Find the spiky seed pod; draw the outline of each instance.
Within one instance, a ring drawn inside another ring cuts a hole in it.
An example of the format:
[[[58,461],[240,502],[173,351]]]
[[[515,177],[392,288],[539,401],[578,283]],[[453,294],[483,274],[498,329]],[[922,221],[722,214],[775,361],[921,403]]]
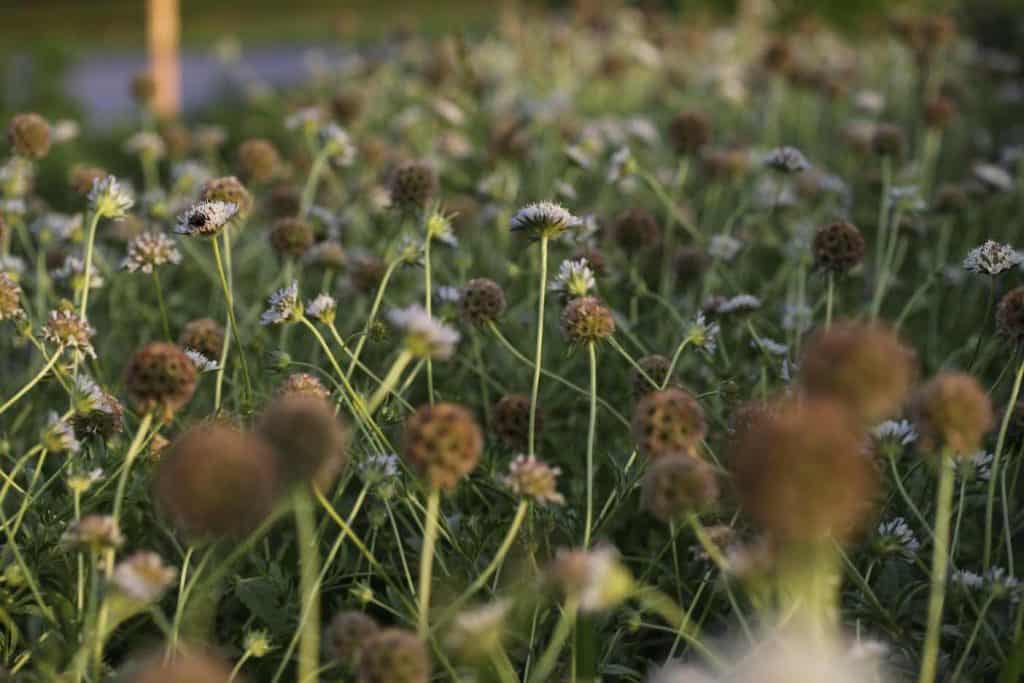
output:
[[[467,282],[463,288],[459,300],[459,313],[464,320],[473,325],[480,326],[499,319],[506,309],[506,302],[503,290],[500,285],[490,279],[484,278],[475,278]]]
[[[812,246],[815,268],[841,276],[861,263],[864,257],[865,247],[865,241],[859,230],[853,224],[843,221],[838,221],[818,228],[814,236]]]
[[[663,522],[667,523],[675,521],[692,512],[701,512],[715,503],[719,495],[719,488],[712,468],[701,460],[687,455],[679,455],[661,458],[654,462],[645,475],[643,483],[643,505],[650,513]]]
[[[362,650],[369,639],[380,631],[377,621],[370,616],[362,612],[354,610],[345,610],[336,614],[329,623],[325,632],[325,649],[328,656],[332,659],[348,667],[355,667],[358,663]]]
[[[658,387],[653,386],[636,368],[631,368],[631,381],[634,397],[639,399],[654,391],[663,384],[670,367],[670,360],[664,356],[657,354],[653,354],[639,359],[637,363],[646,375],[658,385]],[[670,381],[669,386],[674,385]]]
[[[529,426],[530,398],[524,394],[510,394],[502,397],[495,403],[492,413],[492,428],[495,433],[510,450],[522,450],[527,447]],[[541,434],[544,420],[542,411],[538,409],[535,420],[535,431],[537,435]]]
[[[202,539],[222,536],[242,538],[256,528],[271,511],[278,488],[277,468],[273,451],[263,439],[223,422],[210,422],[191,428],[176,439],[161,458],[154,480],[154,495],[160,511],[176,529],[190,538]]]
[[[270,443],[277,457],[279,471],[286,484],[302,484],[311,482],[325,492],[333,483],[345,465],[348,440],[348,432],[329,402],[311,395],[293,393],[275,398],[264,411],[256,426],[257,432]]]
[[[728,447],[728,456],[741,505],[760,527],[776,539],[784,542],[817,540],[830,536],[844,538],[855,532],[867,517],[876,488],[875,468],[863,452],[863,436],[843,406],[831,400],[795,398],[771,411],[753,411]]]
[[[15,115],[10,121],[7,132],[8,142],[17,154],[28,159],[40,159],[46,156],[50,147],[50,127],[47,121],[37,113],[23,113]]]
[[[354,88],[344,88],[335,93],[331,101],[331,109],[335,118],[343,125],[349,125],[358,119],[364,110],[366,98],[362,91]]]
[[[943,129],[947,127],[957,115],[957,107],[955,102],[950,98],[943,95],[931,100],[925,105],[924,116],[926,123],[932,128],[939,129]]]
[[[1009,291],[1003,296],[998,305],[996,314],[998,326],[1001,335],[1005,337],[1013,343],[1020,344],[1024,341],[1024,285]]]
[[[408,417],[405,424],[403,458],[419,472],[431,487],[451,490],[476,467],[482,451],[483,439],[480,429],[471,413],[464,407],[451,403],[439,403],[424,406]]]
[[[875,154],[879,156],[897,158],[902,157],[906,144],[906,138],[904,132],[898,125],[883,123],[876,126],[872,136],[872,148]]]
[[[615,331],[615,322],[610,309],[598,299],[594,297],[587,296],[573,299],[567,304],[563,310],[561,318],[562,331],[567,340],[574,345],[581,345],[598,342],[611,336]]]
[[[162,648],[137,661],[129,663],[124,670],[117,678],[118,683],[227,683],[232,680],[244,683],[245,679],[236,675],[233,677],[230,665],[218,656],[210,652],[197,647],[180,647],[170,658]]]
[[[135,353],[125,370],[124,381],[126,391],[135,409],[141,413],[157,410],[164,421],[169,421],[177,411],[190,401],[196,388],[197,372],[193,362],[178,345],[164,342],[151,342]]]
[[[269,233],[270,245],[283,257],[299,258],[304,255],[313,244],[315,237],[312,227],[305,221],[298,218],[290,217],[277,220]]]
[[[253,207],[253,200],[252,196],[239,179],[234,176],[226,176],[208,180],[203,186],[200,192],[200,200],[222,202],[236,205],[239,217],[243,219],[248,216]]]
[[[683,246],[677,250],[674,259],[674,264],[677,281],[682,287],[698,282],[712,265],[712,259],[703,248],[695,246]]]
[[[920,450],[932,456],[947,448],[954,456],[962,458],[969,457],[980,449],[984,437],[994,426],[993,411],[990,400],[984,389],[972,375],[956,372],[942,372],[918,389],[911,403],[911,413],[919,435],[918,443]]]
[[[390,197],[393,205],[403,211],[409,211],[422,209],[438,190],[438,180],[437,175],[433,167],[425,162],[415,161],[408,161],[397,166],[392,172],[389,183]]]
[[[623,210],[616,216],[612,224],[612,234],[614,239],[624,251],[631,253],[651,248],[659,245],[661,230],[657,220],[651,212],[641,207],[634,207]]]
[[[267,139],[259,138],[253,138],[242,142],[238,149],[238,163],[244,177],[257,183],[269,181],[278,173],[281,163],[281,158],[274,144]]]
[[[69,185],[74,192],[84,197],[89,195],[95,182],[108,176],[109,174],[105,169],[101,167],[83,164],[75,164],[70,168],[68,179]]]
[[[225,330],[218,322],[210,318],[201,318],[192,320],[186,323],[179,336],[178,343],[183,348],[190,348],[198,351],[208,358],[213,359],[219,358],[224,344],[225,336]]]
[[[310,396],[323,400],[329,399],[329,391],[318,378],[310,374],[302,372],[298,372],[290,374],[278,389],[278,395],[282,396],[296,394]]]
[[[711,141],[711,123],[707,116],[699,112],[690,111],[677,114],[670,123],[668,133],[670,141],[677,153],[684,155],[695,155],[706,145]]]
[[[291,183],[284,182],[275,185],[271,193],[269,203],[270,211],[273,216],[279,218],[289,217],[297,215],[300,209],[301,198],[298,189]]]
[[[915,353],[901,341],[896,333],[881,323],[864,323],[853,321],[838,321],[829,328],[817,330],[804,349],[800,366],[800,383],[809,395],[830,397],[842,403],[866,425],[873,425],[895,414],[905,402],[916,374]]]
[[[427,683],[430,677],[431,669],[430,659],[425,643],[413,633],[404,629],[394,628],[386,628],[380,630],[365,641],[360,658],[359,683]]]
[[[683,388],[670,388],[649,393],[636,404],[632,421],[632,432],[640,450],[652,459],[673,455],[696,455],[698,445],[706,435],[706,423],[703,409],[695,397]]]

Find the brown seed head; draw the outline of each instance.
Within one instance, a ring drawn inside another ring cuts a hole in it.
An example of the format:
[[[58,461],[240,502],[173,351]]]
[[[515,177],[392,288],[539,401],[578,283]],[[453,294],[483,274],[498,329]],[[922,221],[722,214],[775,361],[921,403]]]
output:
[[[296,394],[310,396],[323,400],[329,399],[329,391],[318,378],[313,375],[303,372],[291,373],[278,389],[278,395],[282,396]]]
[[[632,207],[624,210],[615,217],[612,226],[612,235],[616,242],[627,252],[631,253],[657,247],[660,241],[661,230],[657,220],[652,213],[642,207]]]
[[[358,663],[363,648],[368,640],[379,632],[380,628],[375,619],[365,613],[354,610],[345,610],[336,614],[331,620],[325,632],[325,647],[327,655],[332,659],[348,667],[355,667]]]
[[[293,393],[277,397],[266,408],[257,423],[257,432],[270,443],[277,457],[279,470],[286,484],[302,484],[311,482],[325,492],[333,483],[347,462],[346,451],[348,443],[348,431],[329,402],[309,394],[297,394]]]
[[[641,451],[653,459],[676,455],[695,455],[698,446],[706,435],[706,423],[703,409],[692,394],[681,388],[669,388],[647,394],[636,405],[632,421],[633,436]]]
[[[657,459],[650,467],[645,475],[643,483],[643,505],[650,513],[663,522],[667,523],[678,520],[689,513],[700,512],[711,506],[717,501],[719,494],[718,486],[713,470],[703,461],[688,455],[678,455]]]
[[[83,196],[88,196],[92,188],[95,181],[106,177],[110,174],[102,167],[80,164],[75,164],[70,169],[68,178],[71,189],[77,194]]]
[[[269,181],[278,173],[281,163],[281,158],[274,144],[267,139],[259,138],[245,140],[238,148],[238,163],[244,177],[257,183]]]
[[[343,125],[350,125],[359,118],[365,107],[366,98],[362,91],[354,88],[344,88],[336,92],[331,102],[331,108],[335,118]]]
[[[313,244],[315,239],[312,227],[304,220],[293,217],[278,219],[269,233],[270,244],[282,257],[301,258]]]
[[[422,209],[438,190],[438,180],[437,175],[433,167],[425,162],[415,161],[409,161],[399,165],[392,173],[389,184],[391,201],[394,206],[404,211]]]
[[[492,418],[493,422],[492,428],[495,433],[508,448],[514,450],[525,450],[528,445],[528,439],[530,404],[530,397],[524,394],[510,394],[499,399],[494,406]],[[543,414],[538,408],[535,420],[535,429],[536,435],[542,434]]]
[[[178,342],[182,348],[190,348],[200,352],[209,359],[218,359],[221,354],[225,337],[225,330],[218,322],[210,318],[201,318],[188,321],[181,331]]]
[[[990,399],[976,379],[968,374],[956,372],[942,372],[918,389],[911,403],[911,412],[919,435],[918,444],[922,451],[933,455],[947,448],[953,456],[969,457],[980,449],[984,437],[994,426],[994,418]]]
[[[639,399],[654,391],[663,384],[671,364],[669,359],[659,354],[653,354],[639,359],[637,363],[647,376],[656,383],[657,387],[653,386],[636,368],[631,369],[631,381],[634,397]],[[669,386],[673,386],[674,382],[669,382]]]
[[[482,452],[483,442],[481,431],[471,413],[464,407],[450,403],[439,403],[421,407],[406,419],[405,428],[403,458],[416,469],[430,486],[447,490],[451,490],[476,467]]]
[[[236,204],[238,211],[238,217],[244,219],[251,211],[253,207],[253,200],[252,196],[239,179],[234,176],[226,176],[209,180],[203,186],[200,192],[200,200],[205,201],[217,201]]]
[[[1013,289],[1006,293],[999,302],[996,314],[998,327],[1001,335],[1013,343],[1020,344],[1024,341],[1024,285]]]
[[[130,663],[117,679],[119,683],[228,683],[232,678],[231,666],[218,656],[206,650],[196,647],[179,647],[172,657],[167,657],[163,648],[136,662]],[[245,679],[235,675],[233,680],[244,683]]]
[[[126,391],[137,412],[143,413],[156,410],[164,420],[169,420],[181,408],[190,401],[196,388],[197,372],[193,362],[178,345],[162,342],[151,342],[138,351],[131,359],[125,371],[124,380]]]
[[[23,113],[16,115],[10,120],[7,133],[8,142],[16,154],[29,159],[40,159],[46,156],[50,147],[50,128],[48,122],[41,116],[35,113]]]
[[[711,265],[712,261],[710,257],[703,248],[694,246],[683,246],[678,249],[675,255],[674,262],[676,277],[681,286],[686,286],[698,282]]]
[[[459,301],[459,311],[462,318],[467,322],[473,325],[480,326],[499,319],[506,309],[506,302],[504,293],[500,285],[490,279],[484,278],[477,278],[468,281],[463,287]]]
[[[906,138],[902,129],[897,125],[885,123],[881,123],[875,127],[872,138],[872,149],[876,155],[885,157],[900,158],[903,154],[906,144]]]
[[[299,213],[301,198],[298,190],[293,184],[286,182],[276,184],[271,192],[269,204],[271,213],[274,217],[281,218],[293,216]]]
[[[615,322],[610,309],[596,297],[586,296],[573,299],[564,307],[561,318],[562,331],[569,344],[580,345],[599,342],[615,333]]]
[[[821,270],[839,275],[845,274],[863,261],[865,249],[865,241],[859,230],[853,224],[843,221],[838,221],[819,228],[814,235],[812,247],[815,267]]]
[[[670,123],[668,133],[670,141],[677,153],[685,155],[695,155],[711,140],[711,124],[707,116],[698,112],[681,112],[674,117]]]
[[[944,96],[940,96],[926,103],[924,114],[925,120],[930,127],[937,129],[943,129],[947,127],[957,115],[957,107],[955,102],[951,98]]]
[[[430,677],[431,667],[428,651],[423,641],[410,631],[397,628],[385,628],[370,636],[363,645],[360,659],[359,678],[360,683],[427,683]]]

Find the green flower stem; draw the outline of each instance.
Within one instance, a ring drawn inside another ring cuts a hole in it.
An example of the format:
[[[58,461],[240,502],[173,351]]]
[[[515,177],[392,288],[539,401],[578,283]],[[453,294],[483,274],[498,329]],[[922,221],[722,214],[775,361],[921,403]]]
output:
[[[342,338],[333,323],[329,327],[333,338],[339,347],[346,355],[351,360],[355,357]],[[361,362],[357,361],[357,367],[361,370],[375,383],[379,386],[383,384],[383,380],[371,369]],[[404,405],[403,406],[412,411],[412,406],[402,396],[400,392],[391,391],[391,394]]]
[[[162,324],[165,339],[171,341],[171,337],[167,311],[165,304],[161,285],[157,269],[153,269],[153,278]]]
[[[0,414],[2,414],[12,406],[46,376],[53,367],[59,358],[64,346],[60,346],[49,360],[37,374],[16,393],[2,405],[0,405]]]
[[[1022,360],[1018,367],[1013,386],[1001,423],[996,446],[992,460],[986,498],[983,555],[983,568],[986,570],[990,568],[993,530],[993,513],[997,479],[999,478],[1001,456],[1004,448],[1009,424],[1021,390],[1022,380],[1024,380],[1024,360]],[[1007,502],[1004,496],[1002,503],[1005,507]]]
[[[656,588],[641,586],[634,592],[633,596],[642,606],[645,610],[658,615],[673,627],[676,633],[713,666],[716,670],[723,672],[727,670],[726,663],[700,640],[697,625],[690,620],[688,613],[683,611],[672,598]]]
[[[434,552],[438,531],[440,496],[440,490],[432,485],[428,495],[423,545],[421,551],[419,574],[418,597],[418,613],[417,632],[421,638],[426,638],[429,633],[429,610]]]
[[[931,589],[929,600],[927,629],[924,643],[921,666],[918,681],[922,683],[933,683],[935,679],[943,610],[947,580],[950,521],[953,496],[954,468],[948,449],[944,449],[939,458],[939,485],[937,491],[935,529],[930,583]]]
[[[352,360],[347,371],[347,375],[350,379],[356,367],[367,338],[371,334],[372,326],[376,320],[386,289],[396,268],[402,263],[402,259],[394,259],[388,266],[382,278],[364,328],[364,332],[357,343]]]
[[[655,381],[633,358],[619,342],[612,336],[607,338],[608,343],[615,350],[639,373],[642,378],[650,384],[653,388],[657,389],[661,388],[658,382]]]
[[[573,631],[578,612],[578,603],[576,598],[570,597],[562,607],[562,611],[551,638],[547,647],[539,659],[535,668],[529,678],[529,683],[539,683],[547,681],[557,662],[558,656],[566,641]]]
[[[597,405],[596,401],[597,393],[597,365],[595,343],[592,341],[587,344],[588,351],[590,386],[589,396],[590,400],[586,452],[586,512],[583,545],[584,550],[589,548],[593,521],[594,451],[596,428]]]
[[[534,455],[536,451],[535,447],[537,406],[542,366],[545,297],[547,286],[548,248],[549,237],[545,234],[541,236],[540,244],[541,256],[536,343],[534,365],[534,373],[532,382],[528,434],[528,455]]]
[[[827,329],[831,327],[835,289],[834,274],[830,271],[827,275],[826,310],[825,327]]]
[[[315,516],[309,492],[301,488],[295,495],[294,508],[300,563],[300,582],[302,602],[305,611],[298,627],[301,633],[299,647],[297,680],[303,682],[316,680],[319,663],[320,623],[320,592],[317,579],[320,568],[320,561],[315,530]]]
[[[503,540],[491,562],[466,590],[456,599],[451,604],[434,625],[435,629],[447,623],[468,600],[486,585],[488,579],[498,571],[518,534],[529,507],[529,501],[524,498],[519,502],[512,522],[509,527]]]
[[[119,520],[130,471],[135,460],[141,451],[153,421],[153,413],[146,413],[139,424],[135,435],[124,457],[124,462],[121,469],[114,499],[112,516],[116,524]]]
[[[725,572],[729,571],[730,564],[727,559],[721,552],[717,545],[713,542],[708,534],[706,529],[696,513],[689,513],[686,518],[687,523],[691,528],[704,551],[720,571]]]
[[[248,661],[252,653],[248,648],[237,662],[231,671],[228,678],[228,683],[232,683],[237,677],[245,663]]]
[[[392,392],[396,385],[402,373],[415,356],[408,350],[403,350],[393,363],[381,383],[375,391],[370,400],[367,409],[368,414],[372,416],[384,401],[388,394]]]
[[[79,309],[79,316],[83,320],[87,320],[87,309],[91,280],[91,275],[96,231],[101,214],[98,212],[94,211],[91,217],[87,232],[87,237],[84,266],[83,270],[84,282],[81,294],[81,299]]]
[[[300,201],[299,218],[305,218],[308,214],[313,202],[320,177],[329,157],[329,150],[326,148],[317,153],[310,168],[310,171],[302,192]]]
[[[688,346],[691,341],[691,336],[686,336],[677,347],[670,362],[668,370],[665,377],[660,386],[661,391],[665,389],[672,377],[679,359],[684,349]]]
[[[424,244],[425,308],[428,318],[432,318],[432,293],[431,236],[428,231]],[[428,391],[428,401],[430,405],[434,405],[435,401],[432,359],[428,356],[426,359],[426,367]]]
[[[962,680],[960,675],[977,638],[986,616],[988,610],[997,595],[993,592],[990,592],[986,600],[982,605],[975,621],[975,625],[966,644],[950,680],[955,681]]]
[[[219,277],[224,294],[228,311],[229,327],[237,341],[239,348],[238,354],[242,366],[246,390],[246,399],[250,401],[253,394],[245,355],[245,351],[234,310],[234,303],[233,290],[226,276],[218,238],[215,235],[211,242],[213,246],[213,251]],[[227,346],[229,337],[225,334],[225,346]],[[219,372],[219,376],[223,372],[223,364]],[[215,406],[216,411],[220,406],[218,402]],[[226,361],[226,350],[223,354]]]

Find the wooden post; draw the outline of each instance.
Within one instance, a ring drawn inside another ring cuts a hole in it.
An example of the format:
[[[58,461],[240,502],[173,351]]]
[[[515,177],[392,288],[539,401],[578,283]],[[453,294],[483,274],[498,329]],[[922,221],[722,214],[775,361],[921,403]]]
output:
[[[179,4],[178,0],[148,0],[147,19],[147,32],[150,67],[156,88],[153,104],[154,113],[162,117],[175,117],[180,109],[180,99],[181,81],[179,51],[180,29]]]

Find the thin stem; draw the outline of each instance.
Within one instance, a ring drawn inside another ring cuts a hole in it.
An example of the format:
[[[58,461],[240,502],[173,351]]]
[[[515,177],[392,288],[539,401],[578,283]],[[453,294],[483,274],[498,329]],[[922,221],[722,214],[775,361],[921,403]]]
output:
[[[548,237],[544,234],[541,238],[541,255],[540,278],[535,356],[534,365],[534,373],[532,382],[528,434],[528,455],[535,455],[536,419],[537,409],[542,363],[545,297],[547,285],[548,247]]]
[[[0,405],[0,414],[2,414],[33,388],[54,366],[63,351],[63,346],[60,346],[42,369],[27,383],[15,394],[2,405]]]
[[[939,457],[939,482],[936,505],[935,536],[933,550],[931,576],[931,589],[928,611],[928,625],[923,649],[921,669],[918,679],[919,683],[931,683],[935,680],[943,607],[946,590],[951,509],[953,496],[953,467],[948,451],[944,451]]]
[[[395,259],[388,266],[383,276],[379,285],[368,317],[364,327],[364,331],[356,345],[349,367],[347,371],[347,376],[351,378],[360,357],[366,341],[369,335],[381,305],[385,291],[396,268],[402,263],[402,259]]]
[[[997,479],[998,480],[1001,455],[1004,447],[1009,423],[1016,405],[1024,376],[1024,360],[1022,360],[1018,367],[1014,383],[1001,424],[991,465],[990,474],[986,499],[983,556],[983,566],[986,570],[990,568],[993,528],[993,513]]]
[[[329,155],[329,150],[325,147],[314,159],[308,176],[302,192],[300,202],[299,217],[304,218],[307,216],[314,199],[319,179]]]
[[[83,276],[84,276],[82,294],[79,310],[79,316],[82,320],[86,320],[88,300],[91,282],[91,275],[95,238],[98,222],[101,216],[99,212],[94,211],[88,228]]]
[[[237,341],[239,348],[238,355],[240,359],[246,386],[246,399],[252,398],[252,389],[245,355],[245,351],[234,310],[233,290],[226,277],[219,241],[215,235],[212,241],[214,255],[219,276],[227,304],[230,327]],[[227,336],[225,342],[227,345]]]
[[[683,339],[677,347],[670,362],[666,375],[659,388],[663,391],[670,381],[682,352],[691,341],[691,337],[689,336]]]
[[[115,522],[119,521],[120,512],[122,508],[128,478],[134,461],[140,452],[153,420],[153,413],[146,413],[139,425],[135,435],[124,458],[115,494],[112,516]]]
[[[428,231],[424,244],[424,267],[425,289],[425,308],[428,318],[432,318],[432,277],[431,254],[431,244],[432,240]],[[426,360],[426,366],[428,390],[428,400],[430,405],[435,404],[433,376],[432,359],[428,356]]]
[[[537,665],[529,679],[529,683],[539,683],[547,680],[550,674],[556,665],[558,656],[574,627],[577,615],[578,607],[576,598],[569,598],[566,602],[548,645],[544,652],[539,659]]]
[[[153,277],[162,324],[165,339],[170,341],[171,337],[167,311],[165,304],[161,285],[157,268],[153,268]]]
[[[826,311],[825,325],[826,329],[830,328],[832,320],[832,316],[835,284],[834,281],[834,274],[830,271],[827,275]]]
[[[590,396],[586,457],[587,474],[586,485],[587,493],[585,527],[583,545],[584,549],[589,548],[593,518],[594,453],[594,444],[595,440],[597,407],[596,401],[597,391],[597,365],[595,345],[592,341],[587,344],[588,350],[590,386],[589,392]]]
[[[425,639],[429,632],[429,611],[434,550],[437,538],[440,496],[440,490],[432,485],[428,496],[423,545],[421,550],[418,595],[418,634]]]
[[[381,383],[375,391],[369,402],[367,410],[371,416],[383,402],[389,393],[393,391],[402,373],[414,357],[408,350],[403,350],[394,362]]]
[[[729,563],[726,557],[722,554],[720,549],[709,536],[704,526],[694,512],[687,516],[687,522],[693,531],[698,541],[705,552],[715,565],[723,572],[727,572],[729,568]]]

